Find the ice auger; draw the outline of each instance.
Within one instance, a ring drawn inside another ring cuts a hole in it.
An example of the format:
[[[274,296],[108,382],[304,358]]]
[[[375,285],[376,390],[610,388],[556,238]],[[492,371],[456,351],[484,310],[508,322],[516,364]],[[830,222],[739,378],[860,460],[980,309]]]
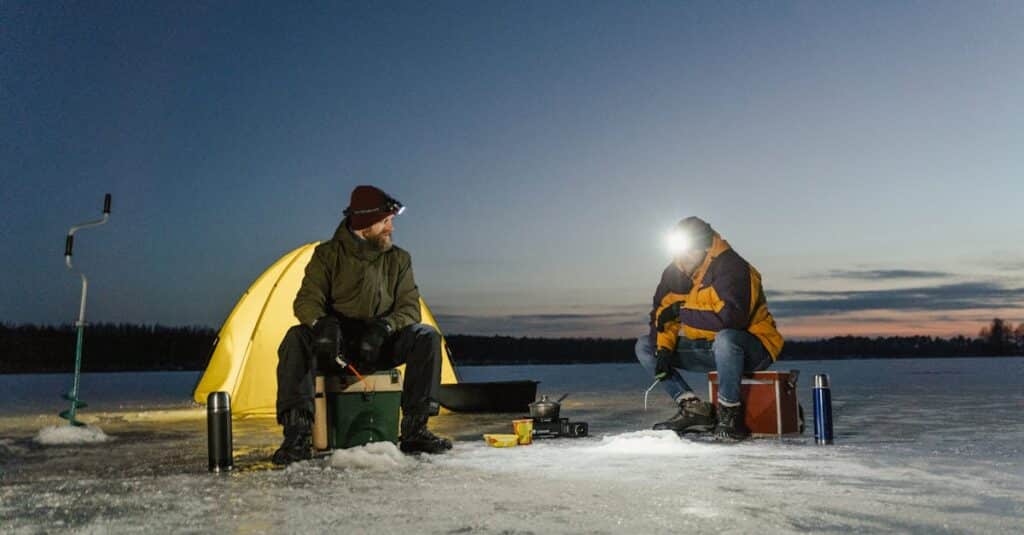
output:
[[[86,424],[76,419],[76,410],[88,406],[78,398],[83,337],[85,322],[85,309],[87,289],[87,279],[83,272],[78,271],[82,281],[82,289],[78,320],[75,325],[77,329],[77,338],[75,354],[74,381],[71,390],[61,397],[71,402],[70,408],[60,413],[60,417],[68,420],[70,425],[79,426]],[[78,224],[71,227],[66,237],[65,252],[65,262],[68,270],[74,270],[71,259],[75,232],[81,229],[105,224],[109,218],[111,203],[111,196],[108,192],[104,199],[103,215],[101,219]]]

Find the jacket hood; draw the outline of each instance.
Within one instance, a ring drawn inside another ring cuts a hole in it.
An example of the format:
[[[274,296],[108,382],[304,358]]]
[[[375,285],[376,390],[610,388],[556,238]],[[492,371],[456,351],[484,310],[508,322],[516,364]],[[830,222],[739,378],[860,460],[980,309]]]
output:
[[[713,232],[713,241],[711,246],[708,251],[708,256],[712,258],[719,256],[723,253],[731,249],[731,247],[727,241],[722,238],[720,234]]]

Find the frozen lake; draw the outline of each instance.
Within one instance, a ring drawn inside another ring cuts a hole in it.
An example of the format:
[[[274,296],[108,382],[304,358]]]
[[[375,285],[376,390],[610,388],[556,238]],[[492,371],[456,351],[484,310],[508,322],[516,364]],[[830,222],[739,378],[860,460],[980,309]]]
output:
[[[668,396],[653,391],[650,411],[643,412],[641,395],[650,382],[637,365],[460,367],[463,380],[540,379],[540,393],[572,393],[563,404],[563,416],[590,422],[592,438],[555,440],[512,449],[489,449],[479,437],[484,432],[507,432],[513,415],[442,415],[434,420],[434,430],[458,439],[454,451],[446,456],[409,458],[379,450],[318,459],[281,470],[268,470],[266,460],[279,441],[279,428],[269,420],[235,421],[236,473],[217,476],[206,472],[205,412],[189,402],[197,372],[84,374],[81,397],[91,405],[80,415],[113,437],[109,442],[90,445],[41,446],[32,439],[41,428],[63,422],[55,414],[67,406],[58,396],[71,385],[69,375],[0,375],[0,532],[327,532],[519,533],[732,532],[955,532],[1019,533],[1024,521],[1024,358],[781,362],[773,368],[801,370],[800,399],[810,409],[810,380],[815,372],[832,375],[836,446],[815,447],[812,434],[783,439],[758,439],[731,446],[699,442],[644,430],[673,412]],[[693,385],[707,385],[702,378],[690,376]]]

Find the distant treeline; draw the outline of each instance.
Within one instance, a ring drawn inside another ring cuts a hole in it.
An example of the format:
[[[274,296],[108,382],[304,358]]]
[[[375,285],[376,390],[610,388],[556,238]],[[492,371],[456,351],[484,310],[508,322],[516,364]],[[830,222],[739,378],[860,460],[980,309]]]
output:
[[[457,364],[536,364],[630,362],[635,360],[634,351],[635,339],[519,338],[500,336],[485,337],[477,336],[452,335],[446,336]],[[962,336],[947,339],[927,336],[891,337],[877,337],[843,336],[819,340],[801,341],[786,341],[780,360],[818,360],[876,358],[926,358],[1004,356],[1024,355],[1024,343],[1011,342],[997,345],[984,338],[969,338]]]
[[[207,364],[216,332],[209,327],[168,327],[157,325],[111,324],[90,324],[84,330],[82,372],[97,372],[161,370],[203,370]],[[73,372],[77,332],[75,326],[0,325],[0,373]]]
[[[157,325],[99,324],[87,326],[85,333],[82,369],[86,372],[165,370],[204,370],[207,364],[216,338],[216,330],[206,327],[168,327]],[[786,360],[848,359],[865,358],[964,357],[1014,355],[1024,355],[1024,323],[1015,330],[998,318],[975,337],[940,338],[927,336],[877,337],[844,336],[810,341],[787,340],[781,359]],[[448,335],[447,339],[456,364],[467,365],[490,364],[542,364],[630,362],[634,360],[635,339],[567,338],[534,338],[497,336]],[[55,326],[13,325],[0,324],[0,373],[69,372],[73,370],[76,330],[72,325]]]

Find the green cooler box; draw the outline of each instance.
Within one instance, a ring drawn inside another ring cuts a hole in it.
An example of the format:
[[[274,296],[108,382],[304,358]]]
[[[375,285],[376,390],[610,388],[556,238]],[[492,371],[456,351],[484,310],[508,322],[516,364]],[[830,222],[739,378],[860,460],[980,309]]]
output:
[[[327,412],[327,425],[328,447],[332,449],[341,449],[364,445],[368,443],[388,441],[397,444],[399,431],[399,418],[402,384],[400,373],[396,370],[388,370],[364,376],[366,383],[353,376],[330,376],[325,378],[325,392]]]

